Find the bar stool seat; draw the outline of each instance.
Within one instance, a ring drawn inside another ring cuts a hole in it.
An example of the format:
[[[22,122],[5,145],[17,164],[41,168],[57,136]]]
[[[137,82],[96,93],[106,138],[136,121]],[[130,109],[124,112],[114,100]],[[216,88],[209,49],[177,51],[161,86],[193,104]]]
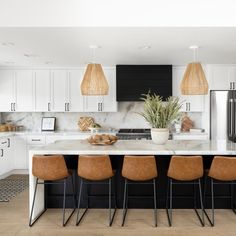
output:
[[[108,200],[109,202],[109,226],[111,226],[116,212],[116,199],[115,184],[114,187],[114,192],[113,197],[115,200],[115,205],[113,214],[111,214],[111,203],[112,193],[111,195],[112,187],[112,179],[115,175],[115,171],[112,170],[112,166],[111,163],[110,158],[108,155],[100,156],[86,155],[81,155],[80,157],[79,155],[78,168],[78,176],[81,178],[79,190],[78,206],[78,210],[76,222],[77,227],[83,218],[89,207],[89,202],[87,201],[87,206],[84,212],[79,219],[79,215],[80,209],[82,190],[83,192],[83,185],[87,185],[98,184],[108,184],[109,188]],[[89,195],[88,197],[87,195],[87,200],[89,199]],[[104,181],[106,182],[101,182]],[[88,191],[87,194],[88,195]]]
[[[203,227],[204,225],[204,216],[201,186],[201,179],[203,176],[204,171],[203,169],[203,165],[202,156],[172,156],[169,166],[167,176],[168,176],[167,199],[166,205],[166,209],[169,225],[170,226],[172,226],[172,200],[173,196],[172,191],[173,185],[180,184],[192,184],[194,187],[194,209],[200,222]],[[200,218],[200,216],[197,210],[195,191],[196,193],[195,185],[198,185],[200,202],[202,213]]]
[[[215,156],[212,162],[209,170],[208,175],[206,175],[205,183],[204,200],[204,202],[206,198],[207,178],[207,177],[210,178],[211,186],[211,202],[212,206],[211,219],[210,218],[205,210],[204,211],[205,214],[211,226],[214,226],[215,222],[214,217],[214,201],[217,196],[214,196],[214,186],[217,185],[221,184],[222,185],[226,184],[230,185],[231,189],[230,188],[231,195],[230,193],[231,203],[231,207],[232,211],[236,214],[236,212],[234,204],[234,187],[236,179],[236,157]],[[223,197],[227,198],[230,196],[224,196]]]
[[[138,182],[140,184],[153,184],[153,188],[154,210],[154,216],[155,226],[157,226],[157,219],[156,198],[156,179],[158,175],[157,170],[155,156],[128,156],[128,155],[124,157],[124,158],[122,170],[122,175],[125,179],[124,195],[123,206],[123,215],[122,226],[124,226],[126,216],[128,207],[128,201],[129,197],[128,192],[128,185],[130,184],[134,184],[134,182]],[[150,182],[146,183],[148,182],[146,181],[152,181]]]
[[[63,201],[63,216],[62,225],[65,226],[73,214],[75,210],[76,206],[75,205],[75,199],[74,188],[72,171],[67,169],[65,161],[63,156],[59,155],[46,156],[42,156],[38,155],[39,156],[33,156],[32,165],[32,173],[36,178],[36,182],[31,211],[29,223],[29,226],[32,226],[40,217],[47,209],[48,208],[46,208],[36,217],[34,221],[32,221],[32,217],[33,213],[36,194],[37,192],[37,188],[38,184],[44,184],[42,185],[53,184],[63,184],[64,186]],[[65,219],[66,196],[67,178],[71,177],[71,181],[73,192],[74,208],[72,212],[66,220]],[[51,181],[49,182],[39,182],[39,180],[47,181]]]

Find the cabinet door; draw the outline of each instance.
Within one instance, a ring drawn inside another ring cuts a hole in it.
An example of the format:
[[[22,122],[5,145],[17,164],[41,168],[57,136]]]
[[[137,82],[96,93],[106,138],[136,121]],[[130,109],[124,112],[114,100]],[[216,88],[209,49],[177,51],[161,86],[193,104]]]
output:
[[[173,70],[173,75],[172,79],[173,87],[173,96],[178,97],[180,98],[180,102],[182,102],[182,106],[181,111],[184,112],[200,112],[204,111],[204,95],[182,95],[181,92],[180,86],[185,70],[186,67],[174,67]]]
[[[51,83],[50,76],[50,70],[36,70],[35,72],[34,70],[35,84],[35,111],[39,112],[43,112],[50,111],[51,107],[51,86],[50,81]]]
[[[0,112],[5,112],[12,111],[12,106],[15,101],[14,90],[14,71],[12,70],[0,70],[0,108]]]
[[[67,110],[72,112],[76,112],[83,111],[83,97],[81,93],[80,85],[82,80],[83,75],[83,71],[81,70],[73,70],[69,71],[69,82],[68,87],[69,85],[68,92],[68,105]]]
[[[17,71],[16,72],[16,89],[15,87],[16,95],[16,102],[14,105],[14,111],[20,111],[24,112],[29,111],[34,111],[33,92],[33,74],[32,70],[19,70]]]
[[[210,66],[208,67],[210,76],[210,90],[229,90],[230,88],[230,83],[232,72],[232,67],[228,66],[219,66],[215,65],[217,66]]]
[[[28,169],[28,155],[27,148],[26,137],[24,136],[15,136],[14,139],[14,168],[17,169]]]
[[[103,97],[104,96],[83,96],[83,111],[86,112],[100,112],[102,111]]]
[[[109,91],[108,95],[103,96],[103,98],[102,111],[107,112],[116,112],[117,110],[116,92],[116,73],[115,69],[104,69],[104,72],[108,82],[109,86]]]
[[[53,70],[52,73],[52,100],[53,102],[52,107],[52,111],[60,112],[67,111],[68,95],[68,72],[65,70]]]
[[[100,96],[83,96],[83,107],[84,107],[83,111],[90,112],[113,112],[117,111],[116,92],[116,79],[115,74],[116,76],[115,69],[111,68],[112,69],[107,68],[103,68],[104,72],[105,75],[109,85],[109,91],[108,95]]]
[[[236,68],[235,66],[231,66],[230,68],[229,77],[228,85],[229,87],[228,89],[232,90],[236,90]]]
[[[9,172],[13,169],[13,149],[11,147],[11,137],[7,137],[9,138],[4,138],[0,140],[1,144],[0,152],[0,175],[4,175]],[[7,145],[4,144],[4,145],[1,143],[4,143],[7,142]],[[4,177],[6,177],[5,175]]]

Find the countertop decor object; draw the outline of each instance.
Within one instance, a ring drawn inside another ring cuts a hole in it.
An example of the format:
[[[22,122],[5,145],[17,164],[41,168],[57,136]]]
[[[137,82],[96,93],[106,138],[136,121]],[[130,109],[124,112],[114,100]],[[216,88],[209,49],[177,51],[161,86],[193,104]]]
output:
[[[189,132],[191,128],[192,129],[194,126],[194,122],[188,117],[190,116],[185,115],[182,120],[182,124],[181,131],[185,132]]]
[[[96,145],[111,145],[115,143],[118,139],[118,137],[113,135],[103,134],[100,135],[98,134],[91,136],[88,138],[88,142],[91,144]]]
[[[171,124],[173,121],[178,119],[181,115],[180,111],[181,105],[180,101],[179,103],[179,98],[175,97],[168,97],[167,101],[164,103],[161,97],[155,94],[153,95],[149,93],[148,94],[144,94],[142,98],[140,99],[144,101],[144,111],[140,113],[139,114],[144,117],[146,121],[150,124],[152,128],[151,131],[151,135],[153,142],[157,144],[162,145],[166,143],[169,137],[169,128]]]
[[[181,93],[184,95],[204,95],[208,93],[208,83],[206,79],[205,74],[201,65],[201,63],[196,61],[196,50],[200,47],[196,46],[191,46],[190,49],[194,51],[194,60],[193,62],[188,64],[183,78],[181,82]]]
[[[89,131],[89,127],[91,127],[94,123],[94,119],[91,117],[80,117],[78,123],[79,129],[82,131]]]
[[[55,131],[56,121],[56,117],[42,117],[41,131]]]

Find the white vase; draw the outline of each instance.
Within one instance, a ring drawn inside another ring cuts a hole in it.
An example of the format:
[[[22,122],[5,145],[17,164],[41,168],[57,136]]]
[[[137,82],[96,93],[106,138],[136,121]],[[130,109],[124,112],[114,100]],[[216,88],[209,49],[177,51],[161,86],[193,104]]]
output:
[[[152,140],[153,142],[159,145],[163,145],[164,144],[168,141],[169,135],[169,129],[167,128],[152,128],[151,130],[151,134]]]

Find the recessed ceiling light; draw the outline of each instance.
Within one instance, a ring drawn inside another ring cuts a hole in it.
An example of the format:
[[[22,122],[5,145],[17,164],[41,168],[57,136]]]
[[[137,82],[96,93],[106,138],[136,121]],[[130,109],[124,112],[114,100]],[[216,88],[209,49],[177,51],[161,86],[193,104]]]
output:
[[[46,61],[45,64],[53,64],[53,61]]]
[[[15,45],[15,43],[11,42],[2,42],[2,46],[11,47]]]
[[[189,49],[194,50],[198,49],[200,47],[196,45],[191,45],[189,48]]]
[[[144,45],[137,48],[141,50],[146,50],[151,48],[151,46],[149,45]]]
[[[6,61],[3,63],[10,65],[15,64],[15,62],[13,61]]]
[[[89,48],[92,49],[97,49],[102,47],[98,45],[97,45],[90,45]]]
[[[30,58],[35,58],[40,57],[38,56],[40,55],[36,54],[25,53],[24,56]]]

